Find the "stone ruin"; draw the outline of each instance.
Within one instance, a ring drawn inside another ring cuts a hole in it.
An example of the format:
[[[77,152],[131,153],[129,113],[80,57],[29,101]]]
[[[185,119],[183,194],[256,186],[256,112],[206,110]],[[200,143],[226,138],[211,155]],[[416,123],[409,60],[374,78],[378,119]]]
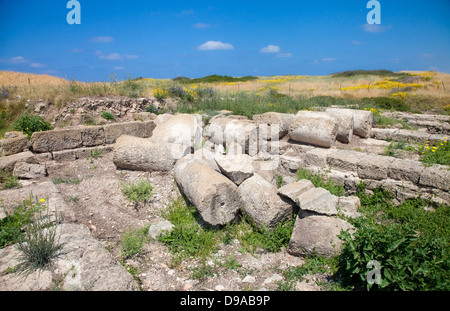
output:
[[[368,111],[334,108],[319,112],[301,111],[296,114],[270,112],[254,116],[253,120],[224,111],[204,124],[202,115],[176,114],[151,115],[150,120],[80,127],[33,133],[31,140],[19,132],[8,133],[1,142],[0,170],[8,171],[21,179],[31,179],[46,175],[45,161],[71,161],[88,157],[94,149],[113,153],[113,162],[118,170],[158,171],[172,174],[181,191],[199,212],[205,224],[212,226],[223,226],[233,221],[241,213],[248,215],[257,226],[272,229],[279,223],[297,216],[288,251],[291,255],[302,256],[320,255],[332,256],[340,252],[341,241],[336,236],[343,230],[354,230],[344,217],[358,217],[359,198],[354,195],[360,182],[365,182],[368,191],[381,187],[391,191],[398,202],[421,195],[443,204],[450,202],[450,172],[445,165],[424,166],[420,161],[385,156],[346,149],[345,146],[356,140],[362,143],[374,144],[387,139],[415,141],[439,141],[447,135],[449,119],[434,121],[430,131],[414,131],[374,128],[372,112]],[[338,198],[323,188],[317,188],[308,180],[296,180],[296,171],[303,168],[313,172],[323,174],[345,187],[346,195]],[[278,189],[277,176],[282,176],[286,184]]]

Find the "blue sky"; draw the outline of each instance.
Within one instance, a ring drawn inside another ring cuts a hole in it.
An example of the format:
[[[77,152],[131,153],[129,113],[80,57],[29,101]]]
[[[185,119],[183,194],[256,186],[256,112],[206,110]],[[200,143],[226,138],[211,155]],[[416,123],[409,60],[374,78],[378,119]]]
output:
[[[113,0],[107,1],[81,0],[81,25],[68,25],[66,17],[69,12],[66,0],[27,1],[0,0],[0,70],[49,74],[79,81],[109,81],[110,73],[115,73],[120,77],[174,78],[178,76],[197,77],[213,74],[238,76],[251,75],[323,75],[352,69],[434,70],[450,73],[450,0],[381,0],[381,25],[368,26],[366,17],[369,12],[366,0],[316,1],[241,1],[159,1]]]

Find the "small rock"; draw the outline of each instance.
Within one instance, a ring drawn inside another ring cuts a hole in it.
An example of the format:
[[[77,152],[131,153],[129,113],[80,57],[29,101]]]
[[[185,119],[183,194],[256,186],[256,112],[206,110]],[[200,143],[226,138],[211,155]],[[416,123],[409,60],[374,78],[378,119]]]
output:
[[[154,225],[150,226],[149,231],[149,235],[154,239],[155,239],[164,232],[169,232],[173,230],[174,225],[169,222],[170,221],[164,220]]]
[[[247,275],[242,281],[242,283],[254,283],[256,280],[256,278],[250,275]]]
[[[263,286],[267,284],[275,283],[284,279],[283,278],[281,275],[277,274],[274,274],[270,277],[265,279],[263,283]]]
[[[308,180],[304,179],[296,182],[285,185],[278,189],[278,194],[280,194],[286,197],[287,197],[293,201],[295,201],[298,196],[311,189],[315,187],[314,186],[312,182]]]
[[[226,288],[225,287],[221,285],[217,285],[215,288],[216,291],[222,291]]]
[[[312,211],[317,213],[331,216],[337,214],[337,208],[336,210],[337,201],[337,197],[333,195],[325,189],[321,188],[312,188],[299,196],[296,200],[297,205],[303,210]]]
[[[183,286],[183,290],[185,291],[189,290],[193,287],[191,283],[187,283]]]

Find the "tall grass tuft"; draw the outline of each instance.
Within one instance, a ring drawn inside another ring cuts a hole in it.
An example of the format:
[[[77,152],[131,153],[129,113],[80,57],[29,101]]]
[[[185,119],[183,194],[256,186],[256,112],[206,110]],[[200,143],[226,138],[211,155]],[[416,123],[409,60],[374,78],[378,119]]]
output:
[[[22,236],[18,240],[17,248],[21,251],[21,262],[18,266],[19,270],[32,271],[46,268],[51,262],[55,258],[59,255],[64,245],[59,243],[59,237],[57,234],[57,224],[61,222],[62,217],[56,213],[54,217],[49,211],[48,206],[44,205],[45,200],[41,199],[39,202],[36,197],[33,205],[37,208],[37,212],[32,220],[25,225],[24,232]]]

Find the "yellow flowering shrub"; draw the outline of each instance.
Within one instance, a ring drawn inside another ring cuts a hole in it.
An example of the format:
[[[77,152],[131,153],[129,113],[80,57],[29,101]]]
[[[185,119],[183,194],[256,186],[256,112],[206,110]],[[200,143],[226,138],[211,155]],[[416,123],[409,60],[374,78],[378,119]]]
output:
[[[153,95],[157,100],[161,100],[166,98],[168,97],[168,93],[161,89],[157,89],[153,91]]]

